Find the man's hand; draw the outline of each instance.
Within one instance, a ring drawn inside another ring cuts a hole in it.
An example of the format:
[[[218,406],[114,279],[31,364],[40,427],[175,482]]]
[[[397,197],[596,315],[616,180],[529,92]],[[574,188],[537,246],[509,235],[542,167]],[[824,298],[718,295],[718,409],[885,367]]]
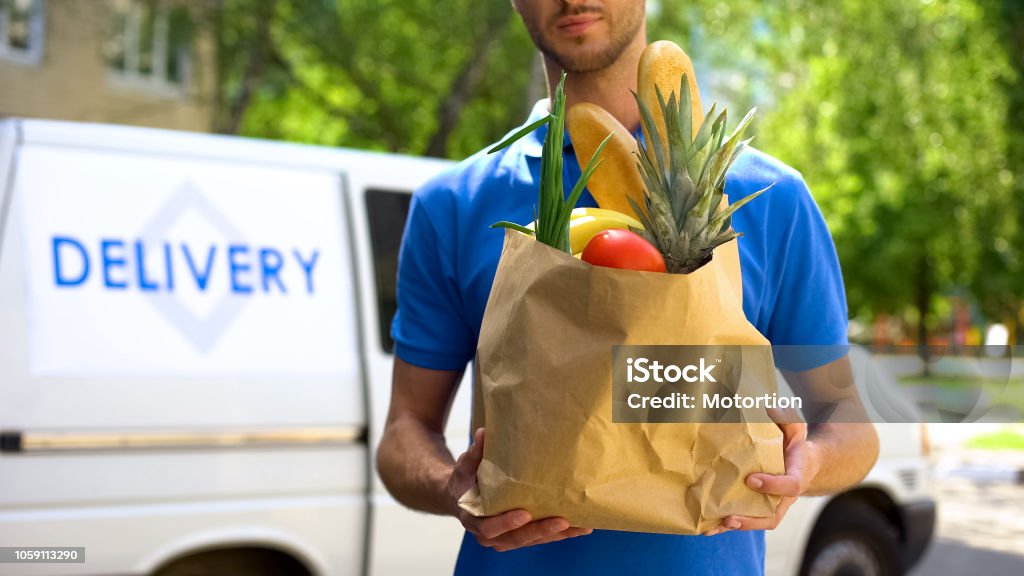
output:
[[[446,486],[448,495],[452,504],[452,512],[462,523],[465,528],[475,536],[480,545],[493,548],[499,552],[562,540],[592,533],[590,529],[571,527],[566,519],[555,517],[536,520],[524,509],[512,510],[492,517],[477,517],[460,508],[458,504],[459,498],[477,483],[476,474],[483,457],[484,429],[480,428],[475,432],[473,442],[469,449],[459,457]]]
[[[768,411],[783,431],[785,471],[782,475],[755,473],[746,478],[747,485],[755,491],[782,497],[774,516],[769,518],[756,518],[736,515],[728,517],[704,535],[715,535],[730,530],[776,529],[798,496],[836,493],[856,484],[866,476],[877,460],[879,448],[877,432],[870,420],[858,395],[849,358],[845,356],[828,364],[805,371],[783,373],[794,392],[811,402],[835,406],[827,421],[814,423],[809,440],[807,424],[799,423],[792,411]]]
[[[377,464],[380,477],[396,500],[411,508],[431,513],[452,515],[458,518],[467,530],[474,534],[481,545],[504,551],[590,534],[591,530],[571,527],[565,518],[548,518],[536,520],[525,510],[513,510],[493,517],[475,517],[458,507],[458,499],[475,485],[477,470],[483,458],[484,429],[477,430],[471,447],[454,462],[442,432],[462,374],[456,371],[438,371],[415,366],[396,358],[391,403],[382,439],[377,452]]]
[[[718,526],[705,532],[705,536],[713,536],[731,530],[772,530],[778,527],[789,508],[800,496],[807,492],[820,467],[820,463],[812,442],[807,440],[807,424],[799,422],[778,424],[783,433],[785,473],[781,475],[755,473],[748,476],[746,482],[751,489],[764,494],[782,496],[773,517],[751,517],[734,515],[726,517]]]

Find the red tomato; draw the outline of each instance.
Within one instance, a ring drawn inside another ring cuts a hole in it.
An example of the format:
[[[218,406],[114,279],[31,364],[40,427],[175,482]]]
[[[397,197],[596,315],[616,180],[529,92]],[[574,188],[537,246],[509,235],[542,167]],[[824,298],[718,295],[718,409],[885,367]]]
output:
[[[623,229],[607,229],[594,236],[587,245],[582,253],[581,259],[595,266],[655,272],[666,272],[666,266],[663,257],[656,247],[639,235],[631,231]]]

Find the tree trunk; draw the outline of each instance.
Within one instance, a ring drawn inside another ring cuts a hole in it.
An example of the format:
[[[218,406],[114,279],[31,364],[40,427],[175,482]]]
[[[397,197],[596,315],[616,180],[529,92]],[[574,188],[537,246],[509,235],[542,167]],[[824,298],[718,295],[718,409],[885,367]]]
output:
[[[251,103],[253,94],[261,81],[271,49],[271,26],[275,10],[276,0],[263,0],[260,4],[260,11],[255,15],[257,19],[257,27],[247,63],[241,81],[241,87],[238,95],[230,104],[223,132],[229,134],[238,134],[246,111]]]
[[[1021,330],[1024,325],[1024,302],[1016,298],[1014,299],[1015,305],[1014,314],[1010,315],[1012,319],[1009,344],[1014,347],[1022,345]]]
[[[486,69],[487,57],[502,35],[498,33],[482,34],[481,40],[474,45],[470,59],[464,65],[456,76],[448,95],[440,104],[437,115],[439,120],[437,129],[431,137],[425,152],[427,156],[440,157],[445,157],[447,153],[448,141],[458,122],[461,112],[470,99],[476,87],[481,80]]]
[[[213,0],[204,16],[209,16],[202,21],[208,22],[212,28],[212,35],[214,47],[213,70],[214,79],[213,94],[213,109],[212,128],[214,132],[221,133],[225,122],[224,116],[225,108],[224,86],[226,81],[225,60],[226,48],[224,38],[224,27],[223,4],[221,0]]]
[[[930,312],[931,291],[930,272],[927,252],[920,256],[918,264],[916,299],[916,306],[918,314],[917,338],[918,342],[918,353],[923,363],[922,375],[926,377],[930,376],[930,353],[928,341],[927,318]]]

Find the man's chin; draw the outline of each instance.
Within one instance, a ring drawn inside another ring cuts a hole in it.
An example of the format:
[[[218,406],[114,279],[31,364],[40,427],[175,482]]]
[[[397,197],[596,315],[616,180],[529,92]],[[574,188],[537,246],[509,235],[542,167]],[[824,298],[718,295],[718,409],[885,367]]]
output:
[[[547,55],[569,73],[589,73],[604,69],[614,63],[618,55],[612,50],[606,47],[589,49],[585,48],[579,48],[572,50],[566,50]]]

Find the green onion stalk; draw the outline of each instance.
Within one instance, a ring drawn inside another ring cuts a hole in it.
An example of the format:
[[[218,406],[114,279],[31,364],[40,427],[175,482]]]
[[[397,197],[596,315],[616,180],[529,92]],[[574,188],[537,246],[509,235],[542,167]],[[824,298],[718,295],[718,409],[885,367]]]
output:
[[[600,156],[603,149],[614,133],[609,134],[600,144],[568,197],[564,197],[563,170],[563,154],[565,107],[564,85],[566,74],[563,70],[552,101],[550,114],[524,127],[489,150],[488,154],[498,152],[544,125],[549,125],[543,147],[540,185],[533,229],[508,221],[497,222],[490,227],[510,228],[534,237],[537,241],[570,254],[569,227],[572,211],[587,183],[602,161]]]

